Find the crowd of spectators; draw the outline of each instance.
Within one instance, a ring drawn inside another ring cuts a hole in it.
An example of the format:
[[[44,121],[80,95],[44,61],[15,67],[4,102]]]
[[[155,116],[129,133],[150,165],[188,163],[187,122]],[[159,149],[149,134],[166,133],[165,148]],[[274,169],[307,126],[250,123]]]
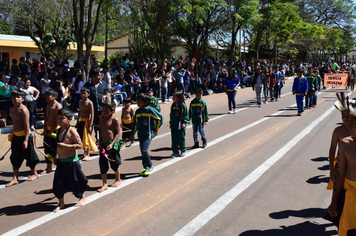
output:
[[[153,96],[161,98],[163,104],[170,100],[172,93],[178,90],[184,92],[185,97],[189,98],[197,88],[202,88],[204,96],[214,93],[225,92],[224,82],[228,75],[230,70],[234,69],[234,73],[239,79],[240,87],[244,88],[253,85],[253,78],[259,67],[268,72],[273,67],[277,66],[284,76],[293,76],[296,69],[302,69],[306,71],[308,67],[312,66],[314,70],[319,70],[322,79],[325,73],[330,73],[338,70],[350,73],[350,85],[354,85],[356,64],[340,63],[340,67],[335,61],[315,63],[293,62],[288,61],[275,64],[267,62],[253,63],[248,63],[236,60],[231,62],[223,58],[206,57],[205,60],[192,58],[187,55],[178,58],[172,57],[171,60],[166,59],[159,63],[152,58],[140,60],[130,58],[127,53],[121,60],[114,60],[108,65],[99,65],[96,59],[92,59],[90,72],[88,80],[84,78],[81,70],[76,67],[76,63],[71,67],[67,57],[61,58],[57,57],[53,60],[52,56],[37,58],[25,58],[13,59],[11,65],[6,57],[0,63],[0,102],[1,118],[11,123],[8,111],[11,105],[10,98],[11,91],[18,88],[26,92],[25,104],[30,112],[30,127],[35,129],[36,121],[36,111],[42,108],[44,110],[46,106],[46,101],[43,96],[48,89],[53,88],[58,92],[57,100],[63,106],[77,112],[81,88],[85,86],[91,88],[95,109],[99,110],[103,99],[113,102],[117,105],[122,104],[125,97],[130,97],[134,102],[139,93],[145,92],[149,89],[153,89]]]

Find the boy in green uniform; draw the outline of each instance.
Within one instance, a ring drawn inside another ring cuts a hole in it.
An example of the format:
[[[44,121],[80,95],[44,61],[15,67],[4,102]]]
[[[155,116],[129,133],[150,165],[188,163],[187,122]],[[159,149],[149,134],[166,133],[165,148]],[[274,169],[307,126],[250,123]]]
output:
[[[316,75],[313,72],[312,74],[312,69],[313,68],[309,67],[306,75],[304,76],[307,78],[308,84],[308,91],[307,95],[305,99],[305,103],[306,109],[310,109],[312,106],[313,102],[313,98],[315,94],[315,92],[318,88],[317,79]]]
[[[204,149],[207,145],[207,140],[205,135],[204,126],[208,122],[209,118],[208,115],[208,111],[206,103],[202,98],[202,89],[198,88],[195,93],[195,99],[192,100],[190,104],[189,111],[189,119],[191,119],[192,120],[193,130],[194,146],[191,148],[197,148],[199,147],[198,134],[198,130],[202,137],[203,145]]]
[[[148,176],[152,172],[153,168],[150,155],[149,155],[148,151],[151,141],[157,134],[158,130],[161,126],[163,122],[163,117],[161,113],[160,113],[149,105],[150,101],[149,95],[142,93],[137,96],[137,104],[139,108],[136,110],[134,120],[132,135],[134,136],[138,130],[138,136],[142,158],[143,170],[138,175],[144,176]]]
[[[154,108],[159,112],[161,111],[161,110],[158,99],[157,98],[153,96],[153,90],[154,89],[150,88],[147,90],[147,94],[148,94],[150,98],[149,105]]]
[[[172,141],[172,148],[173,154],[170,156],[174,158],[179,156],[178,149],[180,148],[181,154],[180,156],[183,157],[186,155],[185,136],[186,124],[190,123],[189,122],[189,118],[187,106],[185,105],[184,100],[183,92],[179,91],[173,94],[173,103],[171,107],[170,118],[171,137]]]

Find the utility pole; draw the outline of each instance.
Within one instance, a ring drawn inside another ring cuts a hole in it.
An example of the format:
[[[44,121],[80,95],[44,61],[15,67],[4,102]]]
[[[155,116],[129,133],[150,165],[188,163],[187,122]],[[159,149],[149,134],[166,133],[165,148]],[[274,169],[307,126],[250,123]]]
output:
[[[243,35],[244,45],[243,43],[244,47],[243,45],[244,53],[244,64],[246,61],[246,51],[245,46],[246,48],[245,41],[245,30],[243,31]]]
[[[241,51],[242,45],[242,40],[241,42],[242,34],[242,29],[241,27],[239,34],[239,50],[240,54],[239,57],[241,61],[242,57],[242,49]]]
[[[106,10],[106,22],[105,37],[105,62],[107,62],[107,50],[108,34],[108,13]]]

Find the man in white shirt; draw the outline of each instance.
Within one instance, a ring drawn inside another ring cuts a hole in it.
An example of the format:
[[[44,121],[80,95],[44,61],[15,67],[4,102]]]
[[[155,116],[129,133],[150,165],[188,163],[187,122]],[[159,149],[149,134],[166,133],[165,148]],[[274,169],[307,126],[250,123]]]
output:
[[[110,91],[112,86],[111,84],[111,80],[112,76],[110,74],[110,70],[109,72],[110,67],[107,65],[106,64],[103,68],[104,77],[103,79],[106,83]]]

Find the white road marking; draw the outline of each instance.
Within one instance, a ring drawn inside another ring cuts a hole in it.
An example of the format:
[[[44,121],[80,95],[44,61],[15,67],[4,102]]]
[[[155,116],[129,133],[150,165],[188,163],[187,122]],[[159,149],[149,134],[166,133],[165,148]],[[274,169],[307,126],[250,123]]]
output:
[[[324,114],[314,121],[273,155],[247,176],[230,190],[213,203],[208,208],[187,224],[183,228],[177,232],[174,236],[183,236],[193,235],[207,223],[216,216],[223,210],[238,196],[245,190],[255,182],[271,167],[278,161],[313,129],[333,111],[335,111],[335,107],[330,107]]]

